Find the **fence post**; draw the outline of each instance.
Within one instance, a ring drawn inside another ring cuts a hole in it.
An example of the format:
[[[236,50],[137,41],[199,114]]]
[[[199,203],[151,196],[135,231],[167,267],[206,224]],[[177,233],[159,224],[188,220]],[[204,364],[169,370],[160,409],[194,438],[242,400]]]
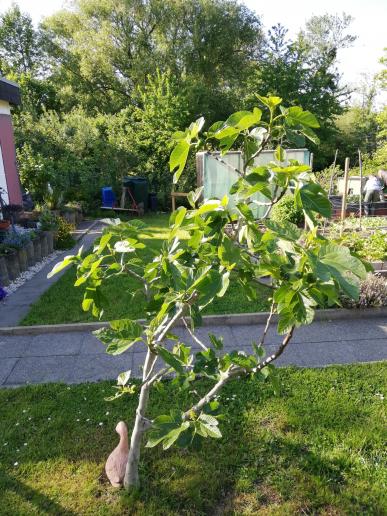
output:
[[[361,231],[362,227],[362,181],[363,177],[362,162],[361,153],[360,149],[358,149],[359,161],[360,181],[360,186],[359,205],[359,228]]]
[[[344,182],[344,189],[342,201],[341,216],[341,225],[340,236],[342,235],[344,226],[344,222],[346,215],[346,202],[348,187],[349,164],[349,160],[348,156],[345,160]]]

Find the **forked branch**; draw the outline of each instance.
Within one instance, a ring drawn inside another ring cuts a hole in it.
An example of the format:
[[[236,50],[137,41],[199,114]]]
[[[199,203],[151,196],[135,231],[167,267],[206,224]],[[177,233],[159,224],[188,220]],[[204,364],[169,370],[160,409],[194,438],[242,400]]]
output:
[[[221,377],[209,392],[204,396],[184,414],[184,419],[190,419],[193,414],[197,414],[206,404],[210,402],[213,398],[229,380],[237,376],[241,376],[258,372],[275,360],[283,353],[293,336],[294,326],[293,326],[286,335],[278,349],[256,367],[252,370],[248,370],[242,367],[235,366],[231,366],[227,371],[223,373]]]

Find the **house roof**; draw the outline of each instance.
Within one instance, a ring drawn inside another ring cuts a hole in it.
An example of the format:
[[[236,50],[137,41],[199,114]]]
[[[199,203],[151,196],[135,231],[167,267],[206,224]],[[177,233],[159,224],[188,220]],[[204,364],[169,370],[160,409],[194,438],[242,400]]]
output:
[[[19,105],[21,102],[20,89],[17,83],[4,78],[5,77],[0,77],[0,100],[4,100],[8,102],[13,105]]]

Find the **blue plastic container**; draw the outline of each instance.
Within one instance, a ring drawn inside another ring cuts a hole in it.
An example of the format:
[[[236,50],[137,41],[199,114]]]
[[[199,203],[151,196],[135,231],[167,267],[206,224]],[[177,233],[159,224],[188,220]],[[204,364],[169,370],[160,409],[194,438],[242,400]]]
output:
[[[104,187],[101,189],[102,193],[102,205],[103,207],[112,208],[115,206],[116,198],[114,193],[112,187]]]

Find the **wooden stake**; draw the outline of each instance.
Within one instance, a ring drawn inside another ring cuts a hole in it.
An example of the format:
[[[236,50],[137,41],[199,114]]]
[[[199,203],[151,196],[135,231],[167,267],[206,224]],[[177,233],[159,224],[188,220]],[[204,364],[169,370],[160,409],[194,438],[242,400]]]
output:
[[[176,209],[176,203],[175,198],[173,190],[171,194],[172,206],[172,211],[173,213]]]
[[[360,181],[360,186],[359,205],[359,228],[361,231],[362,227],[362,181],[363,177],[362,162],[361,153],[360,149],[358,149],[359,161]]]
[[[333,185],[335,173],[336,164],[337,160],[338,153],[338,149],[336,149],[334,159],[332,166],[332,171],[330,180],[329,195],[333,195]]]
[[[346,202],[348,186],[349,164],[349,160],[348,156],[345,160],[344,182],[344,189],[342,201],[341,218],[341,225],[340,236],[341,236],[343,232],[344,222],[346,215]]]

